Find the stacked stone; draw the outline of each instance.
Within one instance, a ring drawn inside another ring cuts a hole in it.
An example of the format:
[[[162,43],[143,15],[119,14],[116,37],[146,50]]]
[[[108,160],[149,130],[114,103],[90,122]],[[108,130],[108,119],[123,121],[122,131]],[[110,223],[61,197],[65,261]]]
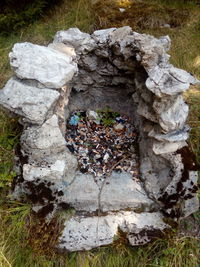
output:
[[[130,27],[124,27],[96,31],[91,35],[83,33],[76,28],[58,32],[55,37],[53,43],[46,47],[25,43],[15,44],[9,56],[14,75],[0,92],[0,104],[21,117],[20,122],[25,126],[21,137],[20,150],[16,158],[18,162],[18,177],[16,183],[14,195],[18,197],[24,193],[32,200],[34,210],[43,215],[53,212],[56,208],[68,205],[76,209],[76,214],[66,219],[64,231],[60,239],[59,247],[71,251],[82,250],[112,243],[119,229],[126,234],[130,244],[135,245],[147,243],[157,236],[162,235],[164,230],[171,227],[162,221],[165,215],[174,219],[187,216],[198,209],[198,201],[195,193],[197,188],[197,165],[189,153],[186,141],[188,137],[189,127],[185,125],[188,114],[188,107],[183,100],[182,93],[188,89],[190,84],[194,84],[198,82],[192,75],[169,64],[169,56],[166,52],[170,46],[170,40],[168,36],[157,39],[151,36],[134,32]],[[143,75],[135,75],[132,82],[129,77],[124,79],[123,83],[134,84],[136,90],[132,94],[133,99],[137,106],[137,125],[140,135],[140,167],[142,183],[133,181],[127,173],[118,174],[114,173],[109,177],[109,185],[105,184],[98,187],[91,175],[81,174],[77,168],[77,160],[66,147],[66,142],[64,138],[64,130],[68,100],[72,86],[77,92],[89,90],[91,86],[103,86],[110,83],[122,83],[123,76],[118,79],[119,73],[123,70],[130,74],[134,72],[138,65],[143,69]],[[105,60],[105,66],[98,67],[99,58]],[[116,76],[111,79],[109,75]]]

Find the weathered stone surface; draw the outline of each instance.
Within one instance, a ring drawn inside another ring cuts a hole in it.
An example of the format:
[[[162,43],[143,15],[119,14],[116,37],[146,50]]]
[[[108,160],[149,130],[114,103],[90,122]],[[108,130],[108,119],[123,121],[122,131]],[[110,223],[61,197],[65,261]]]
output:
[[[150,105],[146,105],[146,103],[142,100],[140,98],[139,104],[137,109],[137,113],[141,116],[142,116],[147,119],[153,122],[158,122],[158,119],[156,114]]]
[[[183,129],[177,131],[173,131],[166,134],[162,134],[155,131],[154,129],[149,132],[148,136],[152,137],[159,141],[167,142],[171,142],[186,141],[188,139],[189,135],[189,133],[190,127],[186,125]]]
[[[171,40],[169,36],[167,34],[166,36],[162,36],[159,38],[159,42],[160,41],[162,45],[165,49],[166,52],[170,49],[171,45]]]
[[[60,95],[59,92],[53,90],[47,89],[40,89],[36,87],[28,85],[15,78],[11,78],[6,84],[4,88],[0,92],[0,104],[9,110],[23,117],[25,121],[29,122],[33,124],[42,124],[47,116],[49,110],[54,106]]]
[[[129,242],[133,245],[137,245],[141,242],[143,244],[148,242],[153,238],[146,236],[148,237],[144,238],[144,234],[139,234],[143,229],[147,230],[149,229],[153,230],[154,229],[162,231],[170,227],[162,221],[162,216],[158,213],[142,213],[140,214],[132,212],[119,212],[116,215],[111,213],[106,216],[101,216],[85,217],[77,216],[70,219],[65,222],[65,227],[62,234],[60,238],[59,248],[69,251],[88,250],[99,246],[111,244],[118,234],[118,227],[123,231],[128,233]]]
[[[150,157],[146,157],[141,160],[140,168],[141,176],[144,181],[145,188],[147,192],[148,192],[150,197],[154,197],[154,198],[158,196],[160,192],[160,183],[158,174],[157,174],[151,170],[153,170],[153,164],[149,158]]]
[[[64,152],[59,154],[58,153],[56,157],[47,157],[41,162],[40,166],[35,165],[25,164],[23,166],[23,177],[26,181],[30,181],[34,182],[38,179],[43,180],[47,180],[56,183],[58,189],[63,189],[58,187],[61,182],[65,187],[69,185],[73,180],[75,175],[75,171],[77,167],[77,161],[75,157],[66,151]]]
[[[169,109],[163,111],[160,115],[160,117],[159,122],[161,127],[167,132],[181,129],[183,128],[185,123],[188,116],[189,109],[188,106],[184,101],[182,96],[179,96]]]
[[[188,199],[183,202],[182,209],[182,217],[185,218],[197,211],[199,210],[199,199],[197,195],[195,196],[190,199]]]
[[[62,134],[58,125],[58,119],[56,115],[53,115],[50,119],[45,122],[41,127],[33,126],[29,128],[24,131],[21,137],[22,151],[23,149],[24,153],[30,155],[31,158],[40,161],[46,156],[47,156],[61,152],[66,150],[66,142]]]
[[[73,47],[66,45],[63,43],[50,43],[48,46],[49,48],[54,49],[67,55],[68,56],[72,57],[72,59],[76,59],[76,55],[75,50]]]
[[[156,66],[164,63],[165,65],[168,64],[169,57],[170,56],[165,53],[166,46],[165,48],[160,40],[155,38],[152,36],[144,34],[140,34],[135,32],[133,33],[134,39],[134,43],[135,47],[137,47],[139,51],[139,55],[141,56],[141,62],[147,72],[151,71]]]
[[[115,28],[108,28],[110,29],[106,29],[94,31],[94,34],[93,32],[92,37],[94,37],[100,44],[102,43],[106,43],[109,39],[109,37],[113,31],[114,32],[117,29]]]
[[[111,32],[110,31],[109,38],[110,42],[109,45],[111,45],[111,46],[117,43],[122,43],[122,47],[123,45],[123,41],[126,36],[131,34],[133,32],[131,27],[127,26],[125,26],[120,28],[119,28]]]
[[[146,84],[147,88],[159,97],[162,97],[163,94],[170,95],[176,95],[185,91],[189,88],[190,84],[195,84],[199,82],[191,75],[185,71],[175,68],[169,65],[168,68],[161,68],[157,66],[156,66],[149,71],[149,77],[146,82]]]
[[[25,43],[19,43],[15,44],[12,51],[9,55],[10,59],[10,64],[14,70],[17,76],[22,79],[33,79],[38,81],[43,84],[47,87],[52,88],[60,88],[72,79],[77,70],[76,64],[72,63],[72,57],[68,55],[64,54],[53,49],[42,46],[36,45],[27,42]]]
[[[53,42],[56,43],[62,43],[73,46],[74,47],[77,53],[82,53],[86,52],[91,51],[96,47],[96,44],[89,34],[81,32],[78,28],[71,28],[66,31],[58,31],[55,36]]]
[[[157,155],[163,154],[166,153],[172,153],[183,147],[187,145],[188,144],[184,141],[176,142],[160,142],[154,141],[153,146],[153,152]]]
[[[90,174],[86,174],[76,173],[75,179],[67,189],[64,196],[63,197],[63,202],[64,202],[75,208],[76,210],[81,211],[85,211],[92,212],[98,210],[99,206],[98,198],[99,194],[99,189],[98,185],[94,182],[94,177]]]
[[[133,177],[128,173],[124,172],[120,173],[113,172],[110,177],[107,178],[107,182],[104,186],[101,193],[100,200],[100,206],[102,211],[113,211],[126,209],[128,208],[134,210],[146,211],[152,209],[155,203],[150,199],[148,197],[146,193],[142,187],[140,181],[135,181]]]

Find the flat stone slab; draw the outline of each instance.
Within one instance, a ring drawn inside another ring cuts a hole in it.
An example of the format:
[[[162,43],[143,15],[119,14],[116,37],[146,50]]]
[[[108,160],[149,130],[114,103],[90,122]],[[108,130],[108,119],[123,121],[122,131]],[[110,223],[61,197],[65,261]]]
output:
[[[85,174],[77,173],[75,177],[73,182],[66,189],[63,197],[63,201],[73,207],[78,211],[82,211],[93,212],[99,210],[102,212],[123,210],[127,209],[141,211],[147,211],[151,210],[155,207],[155,203],[150,199],[148,197],[146,193],[142,187],[139,181],[134,181],[132,177],[129,173],[124,172],[119,174],[120,173],[113,172],[110,177],[107,177],[105,183],[98,184],[94,181],[94,177],[90,174]]]
[[[97,216],[89,217],[75,216],[70,219],[66,220],[63,232],[60,238],[59,244],[58,248],[69,251],[89,250],[93,248],[105,245],[111,244],[115,238],[119,237],[118,229],[120,229],[125,233],[127,233],[127,236],[131,245],[144,244],[152,240],[152,236],[144,235],[143,231],[151,230],[151,234],[155,230],[162,232],[164,229],[169,228],[169,225],[165,224],[162,219],[162,215],[159,213],[137,213],[126,211],[127,212],[109,213],[108,215],[99,217]]]
[[[67,187],[64,193],[63,199],[63,203],[64,202],[68,204],[77,210],[80,211],[94,212],[94,211],[98,210],[99,205],[98,204],[99,189],[97,184],[94,181],[94,177],[90,174],[86,174],[76,173],[75,179],[74,180],[69,187]]]
[[[58,99],[60,95],[60,93],[56,91],[48,89],[40,89],[36,87],[28,85],[19,80],[15,78],[11,78],[6,84],[2,91],[0,89],[0,104],[9,110],[23,117],[25,121],[29,122],[33,124],[42,124],[44,121],[49,111]]]
[[[140,181],[135,181],[133,177],[128,173],[124,172],[120,173],[113,172],[111,176],[106,178],[106,182],[103,187],[100,198],[100,205],[102,211],[112,211],[125,209],[138,210],[149,210],[153,207],[154,203],[151,199],[149,199],[146,193],[142,187]]]
[[[19,43],[15,44],[12,51],[9,55],[10,59],[10,64],[14,70],[17,76],[22,79],[33,79],[38,81],[47,87],[52,88],[59,88],[63,86],[72,79],[77,70],[76,64],[72,62],[72,57],[56,50],[51,48],[32,44],[27,42],[23,43]]]

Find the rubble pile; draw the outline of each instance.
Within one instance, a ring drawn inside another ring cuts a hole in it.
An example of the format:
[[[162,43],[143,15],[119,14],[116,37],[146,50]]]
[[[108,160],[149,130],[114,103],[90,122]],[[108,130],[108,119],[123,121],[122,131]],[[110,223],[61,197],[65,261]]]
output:
[[[95,181],[103,179],[113,171],[121,172],[124,171],[128,172],[132,175],[134,179],[138,179],[139,172],[138,171],[139,165],[138,160],[138,155],[136,154],[137,138],[137,133],[135,127],[130,123],[130,119],[127,117],[114,112],[102,112],[88,111],[87,113],[84,111],[77,111],[72,113],[67,124],[66,135],[67,146],[71,153],[72,153],[77,157],[79,168],[82,173],[91,173],[95,177]]]

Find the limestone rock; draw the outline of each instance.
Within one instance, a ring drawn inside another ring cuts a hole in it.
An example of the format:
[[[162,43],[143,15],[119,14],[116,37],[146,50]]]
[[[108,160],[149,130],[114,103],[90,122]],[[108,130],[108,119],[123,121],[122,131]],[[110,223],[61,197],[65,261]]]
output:
[[[95,32],[91,35],[100,43],[104,43],[108,41],[109,37],[111,34],[112,33],[117,29],[115,28],[108,28],[110,29],[105,29],[94,31]]]
[[[166,153],[171,153],[175,152],[179,149],[180,149],[188,144],[184,141],[176,142],[159,142],[155,141],[153,144],[153,148],[152,148],[154,153],[157,155],[163,154]]]
[[[154,122],[158,122],[158,119],[155,112],[154,111],[150,106],[151,105],[147,105],[144,101],[140,99],[139,104],[137,109],[137,113],[142,116],[146,118],[146,119],[151,121]]]
[[[199,82],[193,75],[189,73],[184,70],[176,68],[172,66],[169,71],[170,76],[171,75],[177,80],[183,83],[188,83],[194,85],[199,83]]]
[[[123,26],[125,27],[121,27],[113,31],[109,34],[109,38],[110,42],[109,45],[113,45],[113,44],[122,42],[126,36],[131,34],[132,32],[132,28],[128,26]]]
[[[155,138],[156,140],[166,142],[164,141],[171,142],[186,141],[188,139],[189,135],[189,133],[190,127],[186,125],[183,129],[175,131],[170,132],[166,134],[159,133],[154,130],[154,129],[149,132],[148,136]]]
[[[152,209],[155,203],[150,199],[148,197],[146,193],[142,187],[140,182],[134,180],[130,174],[124,172],[120,173],[113,172],[110,177],[107,178],[107,182],[104,186],[101,193],[100,200],[100,204],[102,212],[109,211],[113,211],[126,209],[128,208],[134,210],[143,210],[147,211]]]
[[[159,40],[165,49],[166,52],[170,49],[171,45],[171,41],[169,36],[167,35],[165,36],[161,36],[159,39]]]
[[[75,157],[66,151],[65,152],[58,154],[57,153],[57,157],[48,157],[44,158],[42,162],[41,161],[39,166],[38,166],[34,164],[24,164],[23,167],[23,178],[27,181],[31,181],[35,182],[38,179],[43,180],[47,180],[55,183],[58,189],[59,189],[59,184],[63,184],[64,186],[65,187],[69,185],[73,180],[75,175],[75,171],[77,167],[77,161]]]
[[[182,209],[182,217],[186,218],[187,217],[193,213],[199,210],[199,199],[197,195],[195,196],[190,199],[188,199],[183,202]]]
[[[38,81],[43,84],[47,87],[52,88],[60,88],[72,79],[77,70],[76,65],[72,61],[72,57],[68,55],[47,47],[36,45],[26,42],[24,43],[19,43],[15,44],[12,51],[9,55],[10,59],[10,64],[14,70],[17,76],[22,79],[33,79]]]
[[[68,57],[69,55],[72,59],[76,59],[76,55],[75,50],[73,47],[65,45],[64,43],[50,43],[48,46],[49,48],[54,49],[67,55]]]
[[[59,92],[53,90],[47,89],[40,89],[36,87],[28,85],[19,80],[15,78],[11,78],[6,84],[4,88],[0,92],[0,104],[9,110],[23,117],[25,121],[29,122],[33,124],[42,124],[47,116],[50,109],[54,106],[60,95]]]
[[[197,84],[198,82],[193,76],[185,71],[181,70],[170,65],[168,65],[167,68],[160,68],[158,65],[153,68],[148,72],[149,76],[149,77],[146,82],[146,84],[147,88],[155,94],[161,98],[163,94],[170,95],[176,95],[184,92],[189,88],[190,84]]]
[[[94,181],[93,175],[87,174],[76,173],[75,179],[74,180],[66,190],[64,195],[63,197],[63,201],[73,207],[78,211],[83,211],[92,212],[98,210],[99,206],[98,201],[99,189],[97,185]]]
[[[31,155],[31,158],[40,161],[46,156],[48,156],[52,154],[58,153],[67,149],[66,146],[66,142],[62,134],[58,125],[58,119],[56,115],[53,115],[50,119],[45,122],[41,127],[33,126],[25,130],[24,131],[21,137],[22,150],[23,150],[25,154]]]
[[[91,51],[96,47],[96,44],[89,34],[81,32],[78,28],[71,28],[66,31],[58,31],[55,36],[53,42],[56,43],[63,43],[69,45],[70,45],[75,48],[76,52],[79,53],[81,52],[82,53],[86,52]]]
[[[169,109],[163,111],[160,115],[159,123],[163,130],[167,132],[177,130],[182,129],[185,123],[188,116],[188,112],[189,110],[188,106],[184,101],[182,96],[178,96],[174,103],[172,105]]]
[[[111,244],[114,238],[117,238],[118,234],[118,228],[119,228],[126,233],[128,233],[128,238],[131,245],[138,245],[141,241],[143,245],[144,244],[152,240],[152,236],[148,236],[148,230],[158,230],[162,232],[165,229],[170,227],[162,221],[162,216],[158,213],[142,213],[140,214],[132,212],[118,212],[117,214],[111,213],[105,216],[96,217],[98,216],[89,217],[75,216],[65,222],[65,227],[61,236],[58,248],[69,251],[88,250],[99,246]],[[146,238],[143,237],[146,231]]]

